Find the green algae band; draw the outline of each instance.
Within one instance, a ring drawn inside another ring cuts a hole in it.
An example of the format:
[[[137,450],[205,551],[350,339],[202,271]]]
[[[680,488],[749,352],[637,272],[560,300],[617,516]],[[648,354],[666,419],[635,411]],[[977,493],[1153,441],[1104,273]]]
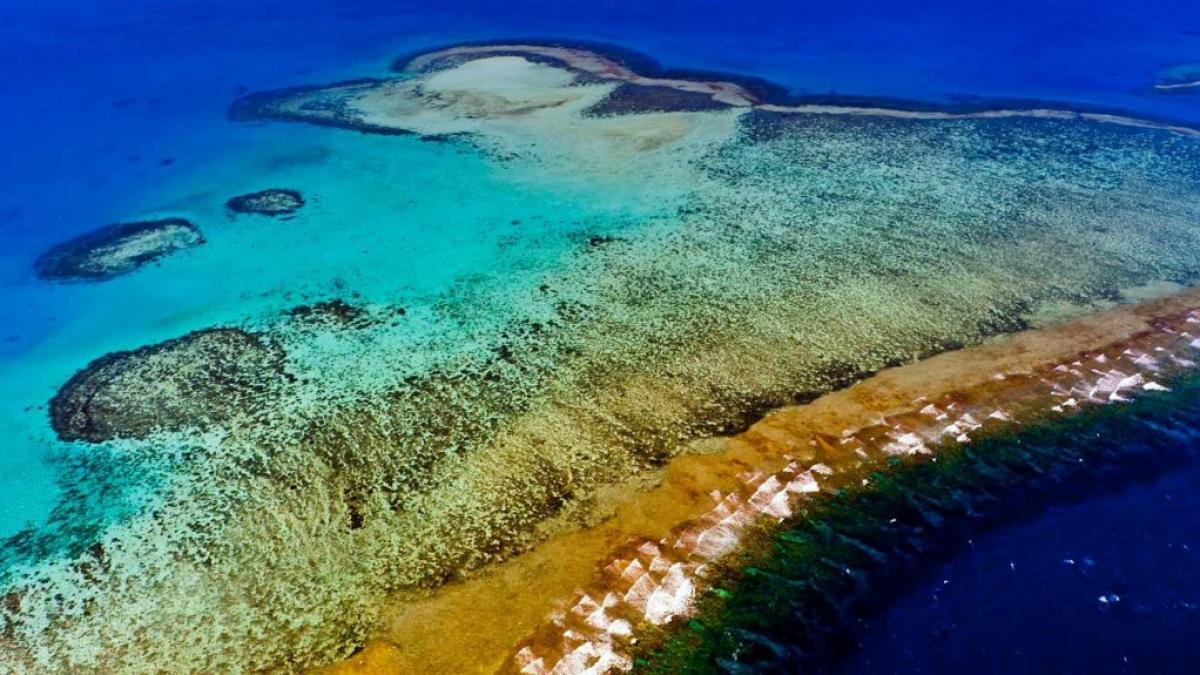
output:
[[[205,240],[197,227],[181,217],[164,219],[115,224],[94,230],[54,246],[39,257],[34,264],[34,271],[39,278],[58,281],[102,281],[131,272],[176,252],[203,244]]]
[[[50,402],[51,424],[62,440],[102,441],[120,437],[142,438],[157,430],[175,430],[228,421],[233,415],[262,406],[283,377],[283,352],[258,335],[236,329],[223,328],[199,331],[166,342],[131,351],[113,353],[96,360],[72,377]]]

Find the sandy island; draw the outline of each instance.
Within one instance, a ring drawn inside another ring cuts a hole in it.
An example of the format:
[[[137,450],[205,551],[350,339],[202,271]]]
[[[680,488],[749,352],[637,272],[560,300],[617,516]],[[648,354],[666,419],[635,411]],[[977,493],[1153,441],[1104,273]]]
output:
[[[1113,133],[1112,124],[947,124],[955,147],[936,124],[859,123],[857,115],[1061,116],[1127,125],[1156,124],[1098,113],[873,107],[852,101],[792,101],[740,80],[659,71],[584,49],[512,45],[413,57],[400,77],[254,95],[235,105],[235,117],[300,121],[367,132],[467,140],[536,178],[566,176],[588,182],[587,198],[605,199],[610,185],[662,200],[688,190],[682,208],[643,228],[579,234],[584,250],[530,293],[545,315],[517,314],[483,355],[389,383],[384,391],[296,386],[262,418],[227,410],[225,368],[209,369],[208,350],[153,349],[104,365],[78,389],[77,433],[92,433],[93,394],[148,392],[144,418],[112,420],[111,431],[183,427],[192,407],[163,408],[140,379],[186,355],[197,365],[206,415],[230,435],[206,447],[178,483],[218,497],[180,500],[136,523],[170,542],[151,550],[146,536],[125,537],[52,579],[30,575],[25,601],[7,607],[22,640],[57,670],[171,670],[184,663],[214,672],[295,668],[347,653],[373,634],[372,644],[340,667],[365,672],[531,672],[628,663],[622,639],[686,614],[705,581],[700,567],[736,546],[746,529],[786,514],[794,499],[851,478],[881,456],[920,457],[925,444],[924,409],[954,391],[981,405],[975,387],[995,398],[1043,381],[1009,373],[1052,365],[1094,389],[1153,385],[1088,356],[1086,372],[1068,360],[1152,326],[1148,319],[1200,304],[1196,293],[1076,321],[883,373],[857,386],[771,415],[736,437],[684,442],[745,427],[765,409],[813,397],[885,367],[1017,329],[1055,301],[1078,309],[1130,297],[1124,289],[1158,279],[1190,284],[1195,278],[1195,144],[1165,133]],[[331,301],[292,313],[269,333],[302,350],[313,334],[344,333],[370,316]],[[937,403],[964,435],[1019,413],[1004,406],[965,412]],[[47,601],[65,590],[90,598],[60,612]],[[842,116],[837,124],[763,106],[803,108]],[[267,354],[249,359],[250,373],[277,374]],[[488,291],[462,299],[462,308],[495,298]],[[971,150],[1015,147],[996,156]]]

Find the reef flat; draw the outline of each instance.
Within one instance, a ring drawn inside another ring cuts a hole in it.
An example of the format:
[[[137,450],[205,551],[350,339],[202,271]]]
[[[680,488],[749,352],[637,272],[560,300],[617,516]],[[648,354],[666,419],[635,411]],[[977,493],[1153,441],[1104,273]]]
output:
[[[659,645],[665,626],[681,632],[684,645],[695,645],[681,620],[706,607],[703,593],[760,556],[763,534],[775,532],[778,522],[819,509],[843,488],[876,484],[879,475],[973,447],[973,441],[1011,434],[1027,426],[1073,417],[1073,411],[1127,401],[1163,390],[1173,377],[1194,378],[1197,322],[1189,311],[1200,299],[1191,293],[1133,308],[1106,312],[889,370],[808,404],[777,410],[736,437],[696,441],[691,453],[675,458],[654,488],[616,491],[607,495],[606,519],[582,530],[564,532],[489,573],[446,588],[429,597],[397,602],[390,623],[362,654],[329,672],[364,673],[421,668],[427,672],[580,670],[602,664],[601,672],[632,667],[634,654]],[[631,638],[641,638],[641,648],[630,645]]]
[[[182,218],[165,219],[116,224],[103,227],[57,245],[43,253],[34,263],[34,272],[43,279],[70,281],[101,281],[128,273],[173,253],[203,244],[205,240],[197,227]]]
[[[467,117],[493,113],[527,113],[538,108],[562,106],[567,100],[521,100],[530,93],[512,89],[513,77],[502,74],[520,63],[542,65],[570,74],[570,80],[560,80],[556,86],[617,84],[593,110],[598,114],[614,111],[626,113],[751,107],[774,113],[815,115],[846,115],[931,120],[1031,118],[1087,121],[1124,126],[1160,129],[1187,136],[1200,136],[1200,130],[1169,121],[1141,118],[1121,111],[1069,109],[1036,102],[980,103],[949,110],[907,101],[895,107],[854,98],[789,96],[783,88],[749,78],[733,81],[691,73],[661,72],[657,76],[640,74],[636,67],[658,69],[650,59],[623,51],[613,53],[602,46],[576,46],[564,43],[512,43],[480,43],[427,51],[397,61],[393,68],[405,76],[398,79],[359,79],[327,87],[302,87],[250,95],[235,102],[230,115],[236,120],[276,119],[346,127],[369,133],[424,133],[424,123],[404,101],[425,100],[436,107],[464,106],[457,116]],[[467,76],[466,89],[489,92],[486,98],[455,99],[454,85],[439,78],[438,73],[459,71]],[[413,80],[427,80],[431,87],[415,86]],[[1176,82],[1158,86],[1175,87]]]
[[[117,422],[63,464],[76,475],[99,457],[121,464],[120,475],[168,476],[155,489],[132,493],[132,514],[113,527],[72,528],[81,538],[60,557],[12,569],[3,584],[22,601],[3,607],[7,658],[27,670],[160,670],[231,671],[311,667],[349,654],[387,622],[392,602],[419,617],[422,596],[512,558],[538,555],[554,532],[575,530],[606,518],[606,497],[653,484],[678,455],[706,448],[691,442],[744,430],[770,409],[816,399],[886,369],[1140,298],[1147,289],[1181,289],[1199,278],[1200,148],[1185,127],[1087,116],[1082,112],[1029,113],[779,110],[748,83],[640,74],[625,62],[575,47],[454,47],[407,59],[396,77],[256,94],[235,103],[234,118],[296,122],[397,136],[459,139],[443,151],[477,156],[480,168],[562,206],[603,204],[609,210],[561,229],[552,260],[504,274],[470,274],[436,295],[372,299],[359,310],[351,291],[301,310],[257,318],[253,331],[270,355],[248,357],[254,373],[285,374],[243,414],[204,406],[228,379],[219,367],[195,405]],[[499,666],[545,615],[540,605],[508,613],[513,629],[462,632],[499,649],[465,648],[446,630],[438,639]],[[120,397],[157,390],[155,359],[181,357],[173,348],[120,360]],[[681,510],[710,506],[706,490],[645,514],[669,532]],[[744,487],[723,459],[708,466],[727,492]],[[82,397],[69,408],[75,434],[89,433]],[[85,495],[69,491],[62,513],[89,513]],[[1074,352],[1099,331],[1069,334]],[[87,550],[102,543],[102,565]]]
[[[1003,490],[1013,493],[1061,488],[1063,470],[1081,473],[1079,456],[1113,455],[1127,468],[1145,462],[1142,456],[1120,457],[1121,443],[1105,447],[1086,440],[1074,456],[1051,443],[1047,449],[1021,448],[1003,461],[993,439],[1015,432],[999,445],[1021,444],[1022,426],[1046,423],[1046,415],[1091,418],[1094,408],[1129,403],[1146,395],[1173,390],[1178,380],[1195,382],[1200,342],[1193,332],[1200,323],[1200,312],[1194,311],[1154,321],[1150,329],[1099,350],[1036,366],[1028,373],[995,373],[990,383],[933,397],[918,397],[907,412],[894,411],[876,423],[834,435],[814,435],[807,450],[783,455],[790,463],[773,474],[746,472],[738,477],[744,486],[728,494],[713,491],[714,507],[698,520],[675,530],[666,539],[634,541],[604,568],[604,581],[579,593],[565,615],[554,615],[548,630],[518,652],[515,666],[525,673],[627,670],[637,661],[621,651],[622,643],[636,653],[653,654],[646,637],[657,635],[655,628],[692,616],[701,591],[721,583],[716,567],[729,566],[728,554],[744,544],[764,521],[789,522],[798,512],[810,520],[807,536],[824,535],[806,547],[807,561],[787,563],[798,577],[776,582],[772,593],[750,592],[756,597],[788,596],[789,581],[807,608],[790,605],[765,618],[753,599],[738,611],[760,631],[781,636],[802,628],[810,633],[786,644],[796,652],[785,654],[736,628],[698,650],[705,654],[684,666],[674,654],[655,654],[660,672],[711,672],[722,658],[750,662],[767,671],[794,667],[827,647],[822,639],[848,629],[848,610],[831,597],[846,595],[845,606],[871,599],[861,578],[845,579],[846,570],[860,570],[870,561],[886,572],[885,554],[904,559],[917,542],[947,534],[949,518],[975,516]],[[903,484],[905,460],[929,455],[935,460],[965,456],[982,466],[957,489],[921,487],[900,489],[905,504],[876,505],[873,528],[887,515],[902,515],[907,522],[880,535],[894,543],[884,546],[873,538],[858,543],[861,530],[841,521],[832,533],[803,508],[818,495],[841,497],[848,491],[869,501],[877,491],[893,489],[890,475]],[[1151,454],[1168,443],[1171,432],[1144,450]],[[1082,434],[1087,421],[1074,421],[1068,430]],[[836,542],[846,539],[845,548],[861,550],[836,554]],[[744,573],[756,580],[764,571],[754,566]],[[800,628],[787,620],[798,615],[806,618]],[[671,644],[692,644],[686,633]],[[1193,456],[1189,447],[1175,462]],[[746,554],[737,563],[744,567],[752,557]],[[719,649],[723,657],[706,652]]]

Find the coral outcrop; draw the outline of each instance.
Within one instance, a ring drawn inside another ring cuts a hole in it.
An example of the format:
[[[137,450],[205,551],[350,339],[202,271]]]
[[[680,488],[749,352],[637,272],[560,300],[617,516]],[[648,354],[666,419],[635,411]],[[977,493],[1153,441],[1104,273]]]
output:
[[[279,216],[292,214],[304,206],[306,202],[299,191],[281,188],[271,188],[260,191],[236,196],[228,200],[226,205],[229,210],[235,213],[251,213],[272,216]]]
[[[111,353],[92,362],[63,385],[50,404],[51,425],[62,439],[98,442],[121,437],[142,438],[158,430],[176,430],[219,422],[260,409],[274,387],[286,380],[283,351],[259,335],[232,328],[218,328],[193,332],[182,337],[131,351]]]
[[[34,271],[40,278],[61,281],[100,281],[128,273],[166,256],[205,243],[204,237],[196,226],[181,217],[114,224],[94,230],[56,245],[41,255],[34,263]]]

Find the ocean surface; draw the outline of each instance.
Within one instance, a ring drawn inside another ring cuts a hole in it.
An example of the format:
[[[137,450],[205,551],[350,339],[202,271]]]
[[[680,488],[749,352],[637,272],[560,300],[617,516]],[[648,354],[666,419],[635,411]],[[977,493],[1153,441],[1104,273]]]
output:
[[[349,295],[366,306],[408,306],[408,323],[378,340],[443,345],[442,351],[403,352],[407,369],[473,349],[512,308],[499,299],[450,332],[437,321],[446,298],[514,298],[576,250],[581,237],[636,232],[641,222],[669,217],[688,186],[662,192],[613,178],[600,200],[590,178],[548,169],[515,174],[462,147],[299,124],[238,124],[227,119],[229,104],[243,93],[385,75],[398,55],[467,41],[530,38],[604,42],[643,53],[666,66],[767,79],[800,96],[839,96],[975,107],[1013,99],[1116,112],[1200,126],[1200,97],[1153,90],[1200,62],[1200,4],[1178,0],[1138,3],[1068,1],[987,3],[601,2],[260,2],[0,2],[0,8],[1,93],[9,103],[0,116],[0,365],[0,538],[41,532],[62,500],[103,482],[77,459],[89,449],[57,439],[47,420],[47,402],[76,370],[109,352],[134,349],[215,325],[263,328],[296,305]],[[1195,632],[1200,591],[1194,560],[1197,474],[1194,464],[1147,483],[1048,512],[1014,527],[988,532],[873,621],[841,672],[961,672],[962,664],[990,663],[982,672],[1044,672],[1044,663],[1061,664],[1061,672],[1165,672],[1196,657],[1184,636]],[[32,261],[52,245],[108,223],[183,216],[202,226],[206,245],[106,283],[49,283],[33,276]],[[105,467],[123,469],[121,489],[75,500],[92,535],[138,511],[141,497],[171,483],[171,473],[126,462],[117,447]],[[274,187],[298,188],[311,204],[290,222],[231,216],[223,205],[233,195]],[[328,358],[365,380],[382,367],[346,353]],[[54,528],[69,531],[76,510],[56,514]],[[47,538],[35,555],[56,555],[80,543],[61,549]],[[1179,657],[1155,660],[1167,648]]]
[[[1200,567],[1196,552],[1200,506],[1195,497],[1200,486],[1200,468],[1194,461],[1165,476],[1114,488],[1112,493],[1095,496],[1083,502],[1050,508],[1031,520],[972,537],[960,554],[944,564],[931,566],[922,582],[908,590],[857,636],[855,651],[833,673],[960,673],[966,669],[989,673],[1087,672],[1136,673],[1187,673],[1200,657],[1194,636],[1200,624],[1200,589],[1194,580]]]
[[[1194,376],[1187,376],[1172,393],[1063,420],[1042,422],[990,437],[930,462],[897,471],[874,489],[848,490],[834,503],[813,509],[773,535],[773,543],[731,584],[725,604],[700,613],[689,627],[701,646],[674,652],[687,656],[654,661],[654,672],[700,672],[957,673],[969,670],[990,673],[1190,673],[1199,653],[1192,637],[1198,625],[1195,544],[1197,504],[1194,495],[1200,464]]]

